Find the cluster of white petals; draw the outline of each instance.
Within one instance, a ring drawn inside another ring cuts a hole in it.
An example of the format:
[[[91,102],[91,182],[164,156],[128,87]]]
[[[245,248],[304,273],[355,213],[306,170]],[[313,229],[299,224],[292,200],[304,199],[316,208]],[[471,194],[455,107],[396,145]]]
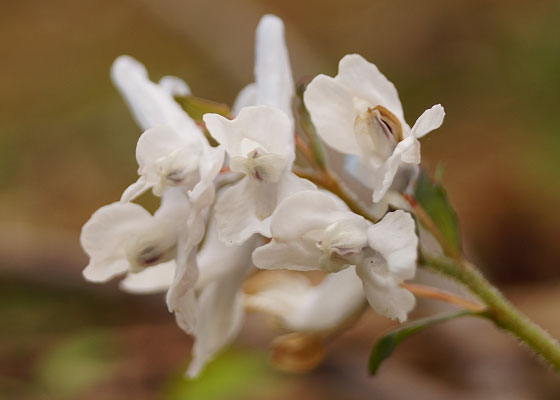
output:
[[[352,211],[338,196],[293,173],[296,156],[292,102],[295,91],[281,19],[266,14],[257,27],[255,81],[244,88],[235,101],[230,118],[208,113],[197,124],[180,106],[175,96],[190,96],[190,89],[180,78],[166,77],[154,84],[142,64],[127,55],[118,58],[111,69],[112,78],[143,131],[137,143],[138,180],[125,189],[120,200],[96,211],[82,229],[81,242],[91,261],[82,274],[92,282],[103,282],[122,274],[121,289],[131,293],[166,293],[167,308],[174,313],[179,326],[194,337],[193,358],[186,375],[194,378],[208,361],[239,333],[246,308],[270,314],[289,332],[333,332],[368,303],[376,312],[403,322],[416,302],[413,295],[400,285],[415,276],[418,241],[412,216],[403,210],[388,212],[376,223]],[[303,98],[322,141],[339,152],[357,156],[364,179],[363,183],[373,189],[373,203],[382,201],[399,169],[420,163],[419,138],[441,125],[445,113],[439,104],[426,111],[411,129],[406,123],[396,89],[375,67],[356,54],[342,58],[336,78],[319,75],[308,85]],[[247,278],[260,270],[286,270],[262,281],[254,291],[243,290]],[[133,201],[149,190],[162,201],[159,208],[153,215]],[[315,285],[299,271],[322,270],[325,279]],[[205,130],[218,144],[209,143]]]

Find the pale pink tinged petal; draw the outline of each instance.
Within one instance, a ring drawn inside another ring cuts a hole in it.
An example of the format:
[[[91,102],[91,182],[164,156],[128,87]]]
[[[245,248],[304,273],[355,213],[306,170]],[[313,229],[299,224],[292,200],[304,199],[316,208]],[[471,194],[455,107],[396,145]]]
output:
[[[257,105],[257,88],[256,83],[252,83],[245,86],[238,94],[233,104],[231,111],[234,116],[237,116],[241,110],[241,109],[245,107]]]
[[[393,153],[383,164],[376,173],[373,194],[373,202],[376,203],[381,201],[392,184],[395,176],[400,166],[403,162],[403,155],[407,155],[407,161],[412,161],[419,162],[419,159],[411,158],[412,153],[419,153],[418,141],[414,136],[410,136],[398,143],[398,144]]]
[[[396,88],[379,70],[376,65],[369,62],[361,56],[357,54],[345,55],[340,61],[338,74],[336,80],[355,96],[365,100],[373,106],[382,105],[394,114],[404,123],[403,111]]]
[[[265,216],[261,219],[257,214],[257,202],[256,198],[259,188],[248,177],[244,177],[243,179],[225,190],[215,203],[215,211],[216,225],[220,239],[228,245],[242,243],[255,233],[259,233],[265,236],[270,236],[270,219]]]
[[[82,228],[80,239],[83,248],[90,258],[90,262],[83,272],[84,277],[88,280],[96,282],[104,282],[119,274],[123,273],[130,267],[126,257],[126,241],[136,232],[150,222],[151,218],[150,213],[140,206],[132,203],[114,203],[103,207],[95,212]]]
[[[165,92],[172,96],[190,96],[191,92],[190,87],[181,79],[177,77],[173,76],[163,76],[158,83],[158,84]]]
[[[141,294],[162,293],[168,290],[173,281],[175,272],[175,261],[171,261],[144,269],[143,271],[136,273],[129,273],[119,284],[120,289],[128,293]]]
[[[281,110],[268,106],[255,106],[243,108],[234,120],[229,120],[216,114],[205,114],[203,118],[211,135],[221,144],[223,145],[231,157],[239,156],[244,157],[241,145],[244,139],[252,140],[262,146],[266,152],[293,158],[293,150],[291,146],[291,135],[293,134],[288,116]]]
[[[415,224],[413,219],[409,213],[398,209],[397,211],[388,213],[381,221],[369,227],[368,232],[368,240],[370,247],[380,253],[386,261],[389,272],[395,276],[400,280],[412,279],[415,273],[416,267],[418,239],[415,232]]]
[[[373,268],[366,264],[357,266],[356,271],[359,277],[362,279],[366,298],[373,309],[378,313],[393,319],[397,318],[401,323],[406,321],[408,312],[413,309],[415,302],[414,296],[407,290],[400,287],[398,281],[391,275],[381,274],[377,274]]]
[[[199,140],[205,140],[202,132],[188,115],[184,112],[168,90],[149,80],[146,70],[143,65],[131,57],[127,56],[120,56],[114,62],[111,69],[111,78],[128,105],[140,127],[145,131],[158,125],[167,125],[182,135]]]
[[[350,154],[360,154],[360,147],[355,138],[354,131],[354,123],[356,115],[353,102],[353,95],[343,87],[333,78],[323,75],[317,75],[307,87],[304,94],[304,101],[319,135],[330,147],[339,152]]]
[[[283,241],[294,240],[298,239],[308,231],[324,229],[330,224],[338,219],[348,211],[339,200],[336,200],[335,196],[324,192],[307,190],[299,192],[288,197],[279,204],[271,219],[271,229],[273,237]]]
[[[424,112],[417,120],[414,125],[411,132],[413,136],[417,138],[421,138],[431,131],[439,128],[442,124],[445,116],[445,112],[443,107],[439,104],[432,107]]]
[[[255,63],[255,78],[257,89],[256,104],[273,106],[285,112],[293,126],[292,106],[292,98],[294,94],[294,88],[288,52],[286,46],[284,35],[284,26],[281,19],[273,15],[265,15],[261,20],[257,28],[256,34]]]
[[[304,271],[320,269],[319,260],[322,254],[314,242],[301,240],[301,241],[280,242],[273,239],[269,244],[257,248],[253,253],[253,262],[257,268],[266,269],[283,269]]]

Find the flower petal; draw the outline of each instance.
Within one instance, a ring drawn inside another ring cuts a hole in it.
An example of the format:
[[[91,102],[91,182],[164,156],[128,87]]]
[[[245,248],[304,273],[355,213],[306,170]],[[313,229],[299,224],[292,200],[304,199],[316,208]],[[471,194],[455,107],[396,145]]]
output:
[[[416,164],[420,162],[420,150],[418,141],[415,136],[410,136],[399,142],[393,153],[382,165],[376,173],[374,177],[375,180],[372,198],[374,203],[380,202],[383,198],[392,184],[395,176],[400,167],[403,162]]]
[[[354,133],[354,124],[356,113],[354,107],[352,94],[349,92],[333,78],[323,75],[317,75],[309,84],[304,93],[304,101],[305,105],[309,111],[312,121],[315,126],[320,137],[333,149],[343,153],[352,154],[360,154],[360,147],[357,142]]]
[[[372,308],[378,313],[393,319],[397,318],[401,323],[406,321],[408,312],[411,311],[415,303],[415,298],[409,291],[400,287],[398,281],[391,275],[377,274],[373,268],[366,264],[361,264],[356,267],[356,271],[358,275],[362,280],[366,297]]]
[[[301,275],[288,273],[278,276],[259,291],[249,296],[247,300],[249,307],[265,312],[279,318],[283,327],[292,331],[316,332],[327,331],[337,328],[353,315],[360,310],[365,303],[362,282],[356,274],[353,266],[340,272],[328,274],[320,284],[312,286],[308,279]]]
[[[138,294],[143,294],[158,293],[167,291],[173,282],[175,271],[175,261],[171,261],[147,268],[140,272],[136,273],[129,273],[119,284],[119,288],[126,292]]]
[[[257,213],[257,197],[259,189],[247,176],[242,179],[225,190],[215,203],[215,215],[217,228],[220,239],[227,244],[238,244],[243,242],[255,233],[270,237],[270,218],[263,216],[260,220]]]
[[[268,106],[253,106],[244,108],[234,120],[229,120],[217,114],[205,114],[203,118],[211,135],[221,144],[223,145],[231,157],[245,157],[241,146],[243,141],[248,139],[257,143],[264,148],[266,152],[285,156],[292,160],[294,156],[291,144],[291,138],[292,132],[289,117],[283,112],[275,108]]]
[[[243,107],[253,106],[257,105],[257,88],[256,83],[252,83],[245,86],[238,94],[234,102],[231,110],[233,115],[237,116]]]
[[[169,88],[160,86],[149,80],[147,72],[143,65],[131,57],[127,56],[120,56],[114,62],[111,69],[112,80],[123,96],[139,126],[145,131],[158,125],[167,125],[182,135],[200,140],[204,140],[203,134],[193,121],[174,100]]]
[[[442,125],[445,115],[444,109],[439,103],[427,110],[418,118],[413,127],[411,133],[418,139],[424,136],[428,133],[438,128]]]
[[[409,213],[398,209],[397,211],[388,213],[381,221],[369,227],[368,232],[368,241],[371,248],[376,250],[385,258],[389,272],[398,278],[400,281],[413,278],[415,273],[416,267],[418,239],[415,232],[415,224],[413,219]]]
[[[379,70],[376,65],[367,61],[361,56],[357,54],[345,55],[340,61],[338,74],[336,80],[355,96],[364,99],[373,107],[378,105],[382,105],[394,114],[404,123],[404,119],[402,107],[396,88]]]
[[[292,107],[291,106],[294,93],[294,87],[289,58],[284,36],[284,26],[281,19],[273,15],[264,15],[257,28],[256,34],[255,65],[255,78],[257,89],[256,104],[273,106],[285,112],[293,125]]]
[[[279,204],[274,213],[271,219],[271,230],[273,237],[282,241],[296,240],[302,237],[306,232],[323,229],[346,214],[348,210],[340,200],[333,195],[326,192],[310,190],[306,190],[294,194],[288,197]]]
[[[253,262],[258,268],[265,269],[283,269],[305,271],[320,269],[319,260],[322,254],[313,242],[309,241],[298,241],[294,240],[287,243],[273,240],[269,243],[257,248],[253,253]]]
[[[215,253],[212,260],[207,258],[204,260],[219,264],[224,273],[203,288],[198,300],[197,321],[194,331],[195,341],[193,349],[193,358],[186,373],[190,378],[198,375],[204,365],[215,356],[217,352],[232,340],[240,331],[243,318],[243,295],[241,287],[248,272],[253,267],[250,258],[251,250],[255,246],[257,238],[253,237],[241,246],[235,246],[227,247],[223,244],[216,242],[212,242],[211,250],[222,251]],[[201,265],[201,271],[210,265]],[[199,257],[199,261],[203,261],[205,257]]]
[[[177,77],[173,76],[164,76],[159,80],[158,85],[167,93],[172,96],[187,96],[191,95],[191,90],[189,86],[181,79]]]
[[[90,262],[83,272],[84,277],[88,280],[96,282],[104,282],[119,274],[124,273],[130,267],[126,255],[126,243],[130,236],[150,222],[152,217],[150,213],[140,206],[132,203],[113,203],[97,210],[86,223],[82,229],[80,240],[83,248],[90,258]]]

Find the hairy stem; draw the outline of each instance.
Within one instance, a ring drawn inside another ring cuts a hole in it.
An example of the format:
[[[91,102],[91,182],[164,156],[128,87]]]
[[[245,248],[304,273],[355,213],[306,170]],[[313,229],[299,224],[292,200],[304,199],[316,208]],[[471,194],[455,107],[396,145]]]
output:
[[[423,266],[455,279],[463,284],[482,300],[488,308],[487,315],[500,327],[508,331],[523,343],[530,347],[533,351],[551,364],[556,371],[560,371],[560,344],[546,332],[513,306],[496,288],[485,279],[475,266],[465,260],[459,261],[443,256],[435,256],[421,251],[420,262]]]

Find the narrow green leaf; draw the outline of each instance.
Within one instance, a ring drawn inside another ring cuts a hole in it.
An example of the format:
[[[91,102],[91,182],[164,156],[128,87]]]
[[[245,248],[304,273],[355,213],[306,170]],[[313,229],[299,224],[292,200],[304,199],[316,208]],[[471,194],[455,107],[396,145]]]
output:
[[[399,327],[383,335],[375,344],[371,352],[369,360],[369,371],[373,376],[377,372],[382,362],[390,356],[398,345],[409,336],[427,327],[437,323],[465,316],[473,316],[484,317],[486,313],[466,310],[462,310],[417,320],[405,325]]]
[[[457,216],[449,202],[446,192],[439,181],[432,182],[426,173],[422,171],[419,177],[415,190],[414,197],[434,223],[450,246],[459,254],[461,250]]]
[[[226,117],[231,116],[231,112],[228,106],[224,104],[192,96],[176,96],[175,99],[193,120],[198,121],[202,121],[203,114],[210,113],[216,113]]]

